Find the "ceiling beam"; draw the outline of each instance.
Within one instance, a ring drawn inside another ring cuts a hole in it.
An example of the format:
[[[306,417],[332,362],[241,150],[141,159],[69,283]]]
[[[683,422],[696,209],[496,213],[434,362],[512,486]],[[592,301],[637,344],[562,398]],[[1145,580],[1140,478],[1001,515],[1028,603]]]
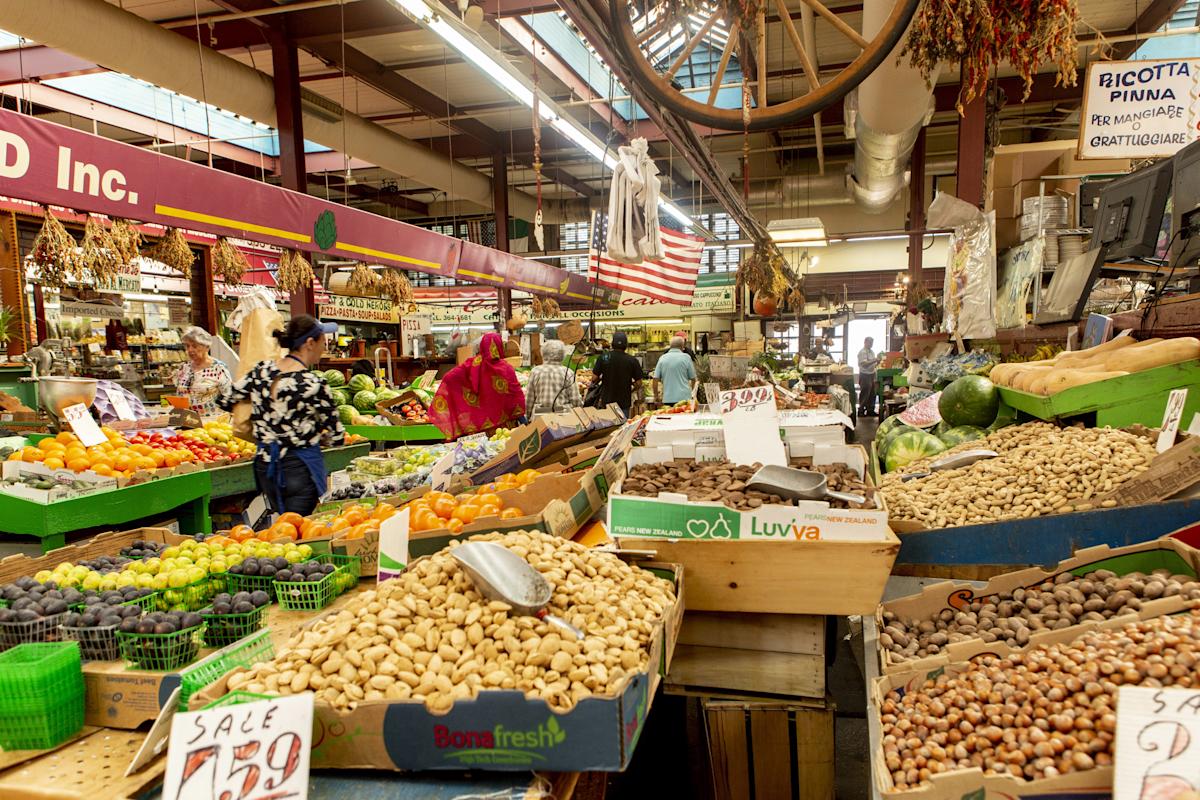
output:
[[[329,187],[355,198],[384,205],[421,216],[429,216],[428,204],[413,199],[398,192],[385,191],[381,188],[363,184],[347,183],[340,177],[330,176],[329,181]]]
[[[1152,0],[1135,20],[1121,35],[1132,36],[1156,31],[1166,24],[1184,4],[1187,0]],[[1145,42],[1135,40],[1119,42],[1112,48],[1111,60],[1122,60],[1128,58]]]
[[[85,59],[81,59],[57,49],[39,45],[32,45],[0,51],[0,85],[22,83],[105,71],[104,69]]]
[[[500,18],[508,18],[540,13],[556,12],[560,9],[556,0],[483,0],[482,7],[485,15]]]
[[[344,26],[345,39],[391,34],[414,30],[418,27],[387,0],[360,0],[343,6],[330,6],[297,11],[275,16],[285,20],[290,36],[299,43],[341,41]],[[268,18],[231,20],[213,23],[211,27],[202,21],[200,27],[200,34],[204,44],[220,50],[237,49],[264,49],[267,45],[262,30]],[[249,3],[235,3],[228,0],[214,0],[217,5],[232,11],[258,10],[278,5],[267,0],[255,0]],[[185,26],[176,30],[194,39],[196,32],[195,26]],[[186,17],[159,23],[185,22],[192,18]]]

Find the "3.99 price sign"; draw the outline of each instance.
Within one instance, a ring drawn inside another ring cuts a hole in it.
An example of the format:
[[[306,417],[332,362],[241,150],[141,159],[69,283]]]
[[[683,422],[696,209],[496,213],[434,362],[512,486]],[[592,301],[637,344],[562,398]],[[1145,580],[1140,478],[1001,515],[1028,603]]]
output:
[[[773,386],[758,386],[720,392],[722,413],[729,413],[737,409],[748,411],[769,403],[771,411],[776,410]]]
[[[306,800],[308,784],[313,714],[313,694],[309,693],[194,712],[179,713],[173,718],[162,798],[166,800]]]

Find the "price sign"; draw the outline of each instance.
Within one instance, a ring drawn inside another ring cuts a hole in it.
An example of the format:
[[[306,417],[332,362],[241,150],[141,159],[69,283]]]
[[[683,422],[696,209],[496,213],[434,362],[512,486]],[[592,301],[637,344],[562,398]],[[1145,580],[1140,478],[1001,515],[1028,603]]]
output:
[[[778,414],[773,387],[769,386],[757,386],[721,392],[719,396],[726,455],[729,460],[737,464],[787,465],[787,455],[780,435]]]
[[[1166,406],[1159,436],[1156,445],[1158,452],[1164,452],[1173,446],[1180,424],[1188,392],[1187,388],[1171,390]]]
[[[713,382],[708,382],[704,384],[705,399],[707,404],[715,409],[719,400],[720,392],[720,387],[719,383]]]
[[[453,477],[451,472],[454,462],[455,451],[452,449],[445,454],[435,462],[432,468],[430,478],[433,491],[448,491]]]
[[[172,723],[162,797],[166,800],[303,800],[307,797],[313,718],[313,693],[302,694],[193,712],[178,712]]]
[[[122,392],[116,391],[112,391],[108,396],[114,412],[120,420],[129,421],[136,421],[136,416]]]
[[[1172,798],[1187,792],[1200,791],[1200,690],[1121,687],[1118,696],[1113,800],[1148,800],[1152,798]]]
[[[409,528],[411,509],[406,507],[382,522],[379,533],[377,565],[377,583],[398,576],[405,570],[409,556],[408,550]]]
[[[107,438],[101,430],[85,405],[81,404],[76,404],[63,408],[62,413],[63,417],[67,422],[85,447],[97,446],[106,442]]]

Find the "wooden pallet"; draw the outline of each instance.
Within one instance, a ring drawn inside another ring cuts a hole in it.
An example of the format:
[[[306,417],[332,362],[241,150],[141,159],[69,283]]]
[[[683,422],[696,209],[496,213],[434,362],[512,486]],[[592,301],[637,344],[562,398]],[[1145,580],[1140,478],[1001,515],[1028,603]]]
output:
[[[744,703],[713,700],[703,703],[715,797],[719,800],[831,800],[834,796],[834,713],[832,708],[817,709],[781,703]]]

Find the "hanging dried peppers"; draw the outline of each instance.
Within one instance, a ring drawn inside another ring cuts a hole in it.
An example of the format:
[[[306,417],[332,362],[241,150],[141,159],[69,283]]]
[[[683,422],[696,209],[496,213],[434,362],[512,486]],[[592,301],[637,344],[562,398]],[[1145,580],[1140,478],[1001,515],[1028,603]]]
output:
[[[69,280],[77,280],[80,272],[80,260],[74,239],[48,207],[44,207],[45,215],[43,225],[33,242],[32,251],[32,259],[39,268],[39,283],[46,287],[60,289],[66,287]]]
[[[1030,93],[1033,81],[1043,63],[1057,64],[1056,85],[1073,86],[1077,83],[1075,30],[1079,20],[1078,0],[927,0],[919,8],[911,25],[901,56],[908,55],[911,63],[928,80],[939,63],[958,64],[961,72],[961,85],[957,106],[961,115],[965,104],[982,95],[988,79],[1000,61],[1008,61],[1024,81],[1024,100]]]
[[[214,274],[221,277],[227,285],[238,285],[242,283],[245,271],[249,268],[249,264],[244,254],[239,250],[225,237],[219,237],[211,252]]]
[[[166,232],[156,245],[150,251],[149,256],[153,259],[182,274],[185,278],[190,279],[192,267],[195,260],[195,255],[188,244],[182,231],[176,228],[168,228]]]

